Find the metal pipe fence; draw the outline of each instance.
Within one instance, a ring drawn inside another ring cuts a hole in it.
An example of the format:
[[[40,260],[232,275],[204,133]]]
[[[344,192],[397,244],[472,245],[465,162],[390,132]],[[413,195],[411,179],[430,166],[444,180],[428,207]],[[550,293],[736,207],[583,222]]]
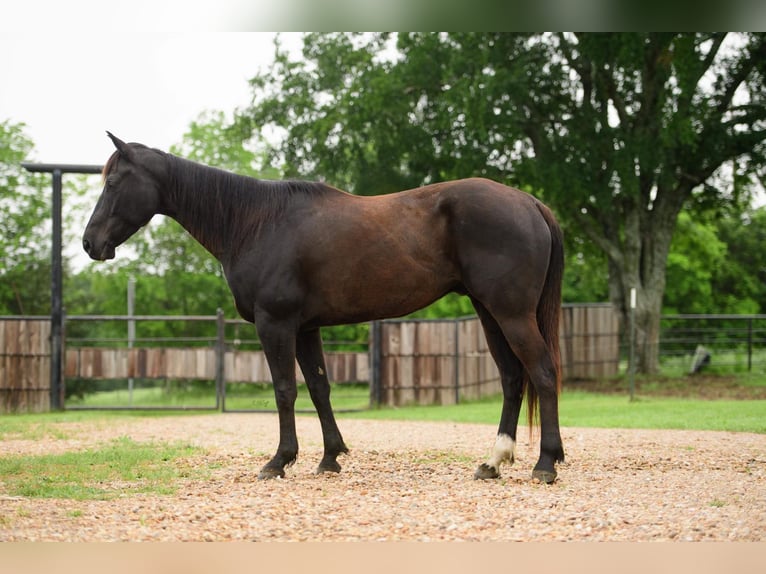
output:
[[[67,388],[66,409],[139,409],[153,408],[195,410],[223,410],[229,412],[274,411],[270,372],[254,326],[240,319],[226,319],[220,309],[217,316],[202,315],[168,316],[136,315],[75,315],[66,317],[65,381]],[[341,407],[337,410],[357,410],[370,406],[367,345],[351,341],[324,340],[328,371],[334,375],[333,381],[351,388],[357,383],[365,388],[354,392],[344,391],[344,401],[355,401],[354,409]],[[299,391],[298,411],[313,411],[305,392]],[[298,382],[302,383],[302,374],[298,370]],[[169,391],[155,396],[162,389]]]
[[[718,373],[757,372],[766,372],[766,315],[761,314],[747,315],[719,314],[679,314],[677,315],[663,315],[661,319],[660,352],[660,365],[662,370],[672,374],[693,371],[695,357],[707,356],[708,360],[702,368]]]

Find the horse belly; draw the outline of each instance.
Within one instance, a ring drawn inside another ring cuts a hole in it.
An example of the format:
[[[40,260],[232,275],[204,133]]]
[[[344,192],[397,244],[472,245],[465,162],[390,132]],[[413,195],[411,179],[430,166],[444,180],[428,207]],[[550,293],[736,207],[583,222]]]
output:
[[[315,313],[326,324],[339,324],[402,316],[426,306],[459,286],[453,264],[436,249],[427,254],[378,244],[372,249],[357,248],[355,254],[346,257],[327,260],[309,291]]]

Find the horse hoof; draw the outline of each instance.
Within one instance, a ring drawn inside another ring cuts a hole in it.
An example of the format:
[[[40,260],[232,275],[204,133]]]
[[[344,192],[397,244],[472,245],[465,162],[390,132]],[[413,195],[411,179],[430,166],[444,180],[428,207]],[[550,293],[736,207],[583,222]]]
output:
[[[264,467],[260,472],[258,476],[258,480],[268,480],[278,478],[284,478],[285,474],[284,470],[270,467]]]
[[[483,462],[476,470],[474,474],[474,479],[479,480],[495,479],[500,477],[500,473],[498,469]]]
[[[333,473],[338,474],[341,470],[341,466],[334,459],[329,461],[322,461],[316,470],[315,474],[319,475],[325,473]]]
[[[552,484],[556,479],[557,475],[556,471],[550,471],[534,469],[532,475],[533,479],[536,479],[545,484]]]

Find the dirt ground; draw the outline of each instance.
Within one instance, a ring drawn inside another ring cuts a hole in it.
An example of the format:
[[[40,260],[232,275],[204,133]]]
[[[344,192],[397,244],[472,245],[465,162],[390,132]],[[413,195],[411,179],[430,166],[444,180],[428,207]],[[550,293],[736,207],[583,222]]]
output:
[[[116,498],[102,502],[14,497],[0,489],[0,541],[393,541],[593,541],[763,541],[766,537],[766,435],[746,433],[562,428],[567,463],[560,465],[558,481],[549,487],[530,479],[537,454],[537,438],[530,444],[526,428],[520,428],[516,465],[504,466],[499,480],[475,481],[472,474],[477,464],[484,461],[494,443],[495,425],[348,420],[339,423],[351,453],[339,459],[344,469],[338,476],[312,474],[321,457],[321,433],[315,417],[298,417],[301,454],[284,479],[258,482],[257,473],[278,443],[276,414],[230,414],[120,419],[109,422],[64,423],[59,434],[33,440],[8,435],[0,444],[0,455],[54,453],[91,448],[122,436],[137,441],[181,441],[202,447],[202,453],[182,463],[206,469],[199,477],[179,479],[175,495],[125,494],[121,484],[101,485],[114,490]]]

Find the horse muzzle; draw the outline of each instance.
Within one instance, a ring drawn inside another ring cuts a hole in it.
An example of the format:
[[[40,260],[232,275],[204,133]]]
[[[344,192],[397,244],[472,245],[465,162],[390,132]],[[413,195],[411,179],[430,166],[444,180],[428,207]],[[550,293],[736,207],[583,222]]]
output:
[[[85,251],[93,260],[102,261],[113,259],[115,256],[115,246],[110,242],[103,242],[100,246],[86,237],[83,240],[83,247]]]

